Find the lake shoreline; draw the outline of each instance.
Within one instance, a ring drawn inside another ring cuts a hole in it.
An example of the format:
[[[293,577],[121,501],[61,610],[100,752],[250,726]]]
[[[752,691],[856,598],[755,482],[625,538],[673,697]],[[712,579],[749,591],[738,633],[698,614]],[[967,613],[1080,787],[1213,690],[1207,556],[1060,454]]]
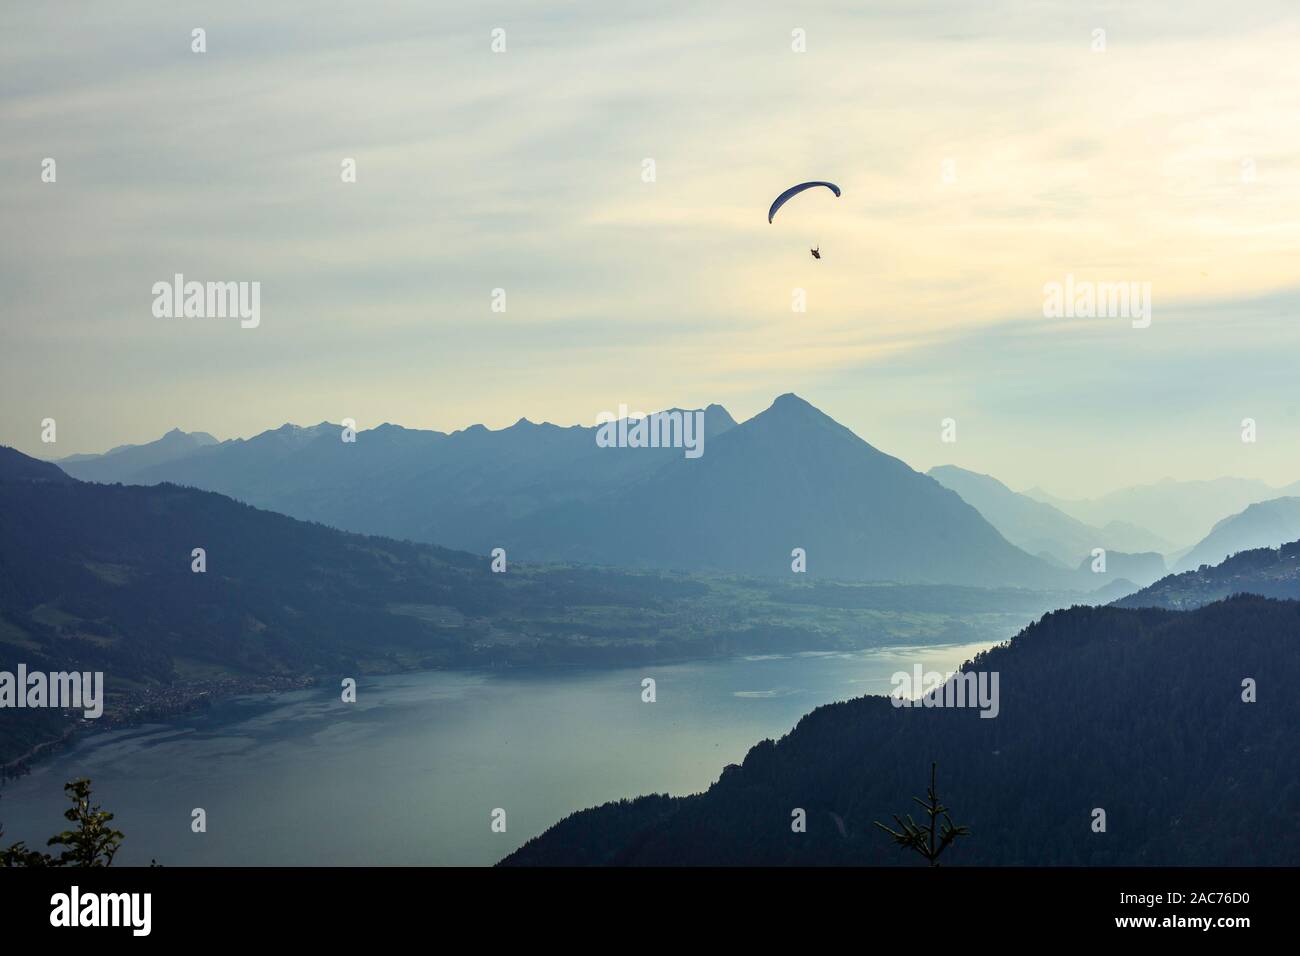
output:
[[[0,765],[0,792],[6,784],[29,774],[36,765],[75,746],[80,741],[107,732],[153,722],[168,724],[220,702],[256,695],[277,695],[320,685],[334,675],[304,674],[251,678],[223,678],[208,680],[183,680],[142,691],[131,691],[106,705],[104,716],[93,721],[82,719],[56,737],[43,740],[22,755]],[[636,667],[660,667],[773,658],[790,658],[864,652],[876,649],[928,649],[967,646],[968,642],[943,641],[934,643],[876,644],[850,648],[838,647],[802,648],[757,655],[733,653],[709,656],[688,656],[616,663],[574,661],[520,664],[500,663],[359,671],[361,677],[391,677],[409,674],[445,673],[499,675],[503,673],[538,674],[562,672],[599,674]]]
[[[911,641],[851,651],[799,648],[789,655],[749,654],[714,660],[615,668],[573,666],[414,670],[362,677],[355,703],[343,701],[329,677],[296,692],[238,694],[165,721],[74,739],[6,787],[0,809],[8,840],[41,841],[60,826],[61,784],[80,777],[91,778],[96,796],[129,836],[121,865],[147,865],[152,858],[169,865],[491,865],[576,810],[643,793],[689,794],[702,791],[764,739],[780,739],[822,705],[891,692],[891,676],[920,662],[929,670],[951,671],[996,641],[990,640],[918,646]],[[216,840],[190,832],[190,813],[203,806]],[[494,807],[509,811],[508,836],[489,829]],[[653,678],[655,694],[646,695],[644,679]]]

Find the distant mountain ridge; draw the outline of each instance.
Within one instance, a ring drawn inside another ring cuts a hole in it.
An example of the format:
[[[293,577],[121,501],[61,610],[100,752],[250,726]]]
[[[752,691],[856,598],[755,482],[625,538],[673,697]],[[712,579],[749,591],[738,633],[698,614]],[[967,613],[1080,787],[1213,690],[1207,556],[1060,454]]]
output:
[[[385,425],[357,434],[355,445],[340,441],[341,428],[323,423],[309,430],[267,432],[253,438],[207,446],[116,480],[149,483],[167,481],[219,492],[270,510],[352,531],[413,539],[480,554],[499,546],[520,560],[571,561],[612,566],[790,575],[793,549],[805,549],[809,576],[929,583],[1091,589],[1095,583],[1026,553],[1005,540],[976,510],[936,482],[879,451],[795,395],[788,394],[740,425],[719,405],[706,408],[704,455],[687,460],[679,448],[597,448],[595,427],[517,424],[494,432],[478,425],[449,435]],[[82,461],[68,467],[78,477],[99,481],[99,464]]]
[[[950,465],[932,467],[927,474],[958,494],[975,508],[1011,542],[1031,554],[1047,554],[1064,566],[1073,567],[1099,547],[1111,552],[1127,554],[1135,552],[1161,552],[1169,546],[1168,542],[1138,527],[1113,522],[1105,528],[1092,527],[1064,513],[1052,505],[1015,492],[995,478]],[[1150,581],[1165,573],[1162,562]]]
[[[1180,481],[1168,478],[1156,483],[1120,489],[1092,499],[1065,499],[1054,496],[1036,487],[1023,492],[1026,496],[1048,504],[1081,521],[1094,526],[1103,526],[1116,521],[1128,523],[1147,529],[1170,542],[1175,555],[1206,536],[1215,524],[1226,516],[1237,513],[1251,504],[1281,495],[1294,494],[1295,484],[1280,490],[1256,480],[1226,477],[1212,480]],[[1166,554],[1171,554],[1171,549],[1157,549]]]
[[[184,457],[202,448],[218,444],[217,439],[206,432],[186,433],[175,427],[156,441],[140,445],[123,445],[113,448],[101,455],[73,455],[55,462],[71,476],[81,478],[83,472],[94,473],[94,480],[104,482],[126,481],[132,476],[148,468]]]
[[[1181,558],[1174,569],[1181,571],[1195,569],[1203,565],[1217,564],[1230,555],[1258,548],[1273,548],[1300,537],[1300,497],[1281,497],[1251,504],[1238,514],[1231,515],[1216,523],[1210,533]]]

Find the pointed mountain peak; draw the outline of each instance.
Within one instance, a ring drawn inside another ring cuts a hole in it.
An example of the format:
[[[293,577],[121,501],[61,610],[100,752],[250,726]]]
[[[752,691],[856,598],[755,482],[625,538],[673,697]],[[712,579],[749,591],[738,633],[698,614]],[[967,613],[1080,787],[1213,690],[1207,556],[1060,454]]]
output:
[[[829,419],[826,415],[810,403],[792,392],[778,396],[764,414],[774,414],[784,418],[787,417]]]
[[[791,392],[778,396],[769,407],[755,418],[783,423],[800,424],[810,424],[816,422],[835,422],[830,417],[802,398]]]
[[[814,448],[818,443],[830,441],[842,447],[847,444],[867,449],[873,454],[889,459],[910,472],[906,464],[882,452],[851,430],[794,393],[786,393],[776,398],[769,407],[737,427],[736,432],[746,434],[763,434],[791,444],[790,448],[799,447]]]
[[[789,408],[816,409],[811,404],[792,392],[787,392],[777,397],[772,404],[771,408]]]

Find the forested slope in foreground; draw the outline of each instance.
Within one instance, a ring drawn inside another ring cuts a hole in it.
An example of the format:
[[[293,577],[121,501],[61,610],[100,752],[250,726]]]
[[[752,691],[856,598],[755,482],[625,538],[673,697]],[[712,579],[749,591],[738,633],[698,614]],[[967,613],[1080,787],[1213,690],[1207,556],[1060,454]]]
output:
[[[763,740],[703,794],[676,799],[654,795],[575,813],[506,858],[505,864],[812,865],[917,863],[917,856],[900,850],[872,821],[894,825],[893,813],[925,817],[911,797],[925,795],[932,761],[938,763],[938,791],[954,822],[971,828],[943,856],[943,865],[1294,865],[1300,862],[1300,834],[1291,824],[1300,810],[1300,751],[1294,736],[1300,724],[1300,603],[1242,595],[1192,611],[1075,607],[1048,614],[1009,642],[975,658],[966,669],[999,673],[999,716],[982,719],[977,709],[895,708],[886,697],[866,697],[817,708],[780,741]],[[792,832],[792,811],[806,810],[807,831]],[[1257,684],[1257,703],[1242,700],[1247,678]],[[1095,810],[1105,810],[1105,832],[1094,832]]]

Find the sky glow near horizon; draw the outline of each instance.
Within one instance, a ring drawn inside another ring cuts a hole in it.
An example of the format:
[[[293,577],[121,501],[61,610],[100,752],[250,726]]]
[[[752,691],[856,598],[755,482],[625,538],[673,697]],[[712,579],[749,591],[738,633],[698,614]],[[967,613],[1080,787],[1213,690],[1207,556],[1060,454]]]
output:
[[[1182,3],[1177,14],[1118,3],[821,3],[786,11],[777,3],[539,4],[145,3],[53,4],[6,9],[0,37],[0,337],[0,442],[49,459],[154,439],[174,426],[227,438],[324,420],[453,430],[480,422],[499,429],[519,419],[591,426],[603,410],[723,405],[741,421],[793,390],[879,448],[921,470],[946,462],[1077,498],[1164,478],[1251,477],[1282,485],[1300,479],[1300,279],[1300,80],[1294,78],[1300,11],[1293,3]],[[151,285],[180,272],[188,279],[262,283],[261,326],[242,330],[236,320],[154,318]],[[1044,319],[1043,285],[1066,278],[1152,284],[1152,326],[1135,330],[1125,318]],[[765,221],[772,196],[806,178],[838,182],[843,198],[811,190]],[[58,421],[58,446],[40,443],[43,418]],[[940,420],[957,419],[958,442],[940,443]],[[189,51],[193,27],[206,28],[208,53]],[[41,183],[42,158],[57,159],[58,182]],[[357,159],[357,183],[339,181],[344,157]],[[492,28],[506,29],[507,52],[491,53]],[[807,290],[808,312],[791,312],[793,288]],[[1258,442],[1240,441],[1245,417],[1258,421]],[[791,52],[792,29],[807,31],[807,53]],[[492,289],[506,289],[507,312],[490,311]],[[655,159],[657,181],[641,181],[642,159]],[[1106,29],[1106,52],[1092,51],[1093,29]]]

